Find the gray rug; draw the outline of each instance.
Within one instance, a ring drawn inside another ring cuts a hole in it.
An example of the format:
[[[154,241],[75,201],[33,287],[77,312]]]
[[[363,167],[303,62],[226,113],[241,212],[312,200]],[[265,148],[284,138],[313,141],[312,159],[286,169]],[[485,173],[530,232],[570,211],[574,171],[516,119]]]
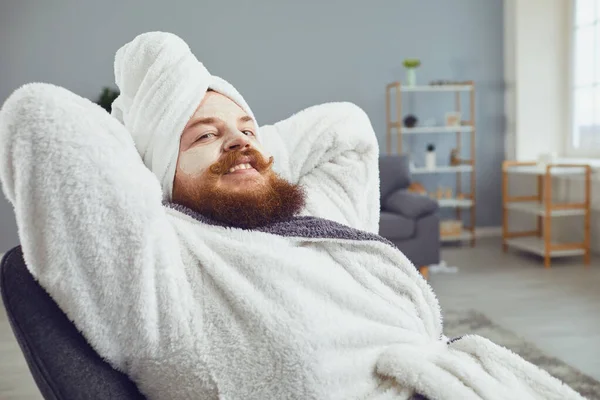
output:
[[[590,400],[600,400],[600,382],[584,374],[575,368],[554,357],[545,354],[534,345],[519,337],[514,333],[503,328],[490,321],[485,315],[473,310],[459,312],[453,311],[444,311],[445,334],[449,337],[455,337],[470,333],[479,335],[513,351],[528,361],[545,370],[577,391],[583,396]]]

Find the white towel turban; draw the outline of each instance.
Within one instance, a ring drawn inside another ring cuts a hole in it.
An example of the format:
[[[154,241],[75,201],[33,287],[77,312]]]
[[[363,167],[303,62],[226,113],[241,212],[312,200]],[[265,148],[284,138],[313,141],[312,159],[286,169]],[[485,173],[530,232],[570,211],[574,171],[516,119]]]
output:
[[[118,50],[115,57],[114,68],[115,78],[120,94],[112,105],[112,113],[131,133],[137,149],[145,164],[157,177],[161,183],[165,200],[171,200],[173,182],[179,150],[180,137],[187,123],[201,102],[209,88],[228,97],[235,102],[250,116],[254,118],[253,113],[239,92],[224,79],[211,75],[201,62],[197,60],[187,44],[179,37],[171,33],[161,32],[148,32],[138,36]],[[258,122],[256,128],[258,133]]]

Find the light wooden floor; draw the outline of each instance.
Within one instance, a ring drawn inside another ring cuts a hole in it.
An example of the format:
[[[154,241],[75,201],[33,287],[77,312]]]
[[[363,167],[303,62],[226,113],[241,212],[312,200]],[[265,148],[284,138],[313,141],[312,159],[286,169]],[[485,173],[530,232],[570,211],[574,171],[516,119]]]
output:
[[[443,257],[448,263],[459,267],[458,274],[430,274],[430,281],[444,309],[472,308],[480,311],[499,324],[535,343],[544,351],[561,359],[600,381],[600,259],[596,258],[588,270],[577,260],[569,259],[559,262],[547,271],[538,259],[530,256],[519,256],[512,252],[506,255],[502,254],[499,239],[487,239],[479,242],[476,248],[444,248]],[[41,399],[9,327],[3,307],[0,307],[0,400],[37,400]]]

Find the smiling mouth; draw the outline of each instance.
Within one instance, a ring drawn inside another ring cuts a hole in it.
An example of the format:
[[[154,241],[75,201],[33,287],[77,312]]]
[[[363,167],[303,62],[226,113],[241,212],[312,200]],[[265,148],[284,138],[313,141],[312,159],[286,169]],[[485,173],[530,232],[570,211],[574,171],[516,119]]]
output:
[[[256,171],[252,166],[250,163],[241,163],[229,169],[228,173],[226,174],[230,174],[238,172],[249,172],[253,170]]]

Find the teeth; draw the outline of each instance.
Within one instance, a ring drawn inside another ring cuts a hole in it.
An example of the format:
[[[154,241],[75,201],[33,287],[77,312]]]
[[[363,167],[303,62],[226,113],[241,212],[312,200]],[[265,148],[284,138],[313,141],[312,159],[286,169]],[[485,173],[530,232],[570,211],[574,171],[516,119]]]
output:
[[[237,171],[235,170],[247,169],[251,169],[252,167],[250,164],[246,163],[244,164],[239,164],[231,168],[230,168],[229,172],[231,173]]]

